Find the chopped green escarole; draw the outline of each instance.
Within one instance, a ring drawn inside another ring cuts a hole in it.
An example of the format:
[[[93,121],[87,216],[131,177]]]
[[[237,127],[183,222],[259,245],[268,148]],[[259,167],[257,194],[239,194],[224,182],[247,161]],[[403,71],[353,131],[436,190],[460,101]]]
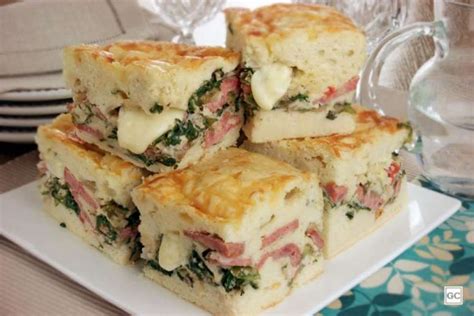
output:
[[[79,207],[77,203],[74,199],[71,193],[67,184],[61,183],[60,179],[56,177],[51,177],[44,183],[45,191],[41,194],[47,194],[52,196],[56,204],[61,204],[67,208],[71,210],[78,215],[80,211]]]
[[[241,69],[239,77],[240,77],[240,81],[242,84],[251,85],[251,80],[252,76],[255,71],[255,70],[249,67],[246,67]]]
[[[186,137],[190,141],[194,140],[194,139],[198,138],[202,131],[198,126],[194,125],[192,121],[183,122],[180,120],[176,120],[176,125],[170,130],[155,140],[153,143],[155,145],[162,143],[166,146],[171,146],[180,145],[182,136]]]
[[[140,240],[140,236],[139,236],[135,239],[134,243],[133,247],[132,247],[129,259],[132,261],[137,261],[140,257],[141,252],[143,247]]]
[[[127,208],[122,206],[111,200],[102,206],[103,211],[106,213],[109,218],[119,217],[123,217],[123,216],[128,214],[130,210]]]
[[[305,102],[310,102],[309,97],[308,95],[300,93],[297,94],[288,98],[289,101],[292,102],[298,101]]]
[[[252,267],[242,267],[238,266],[227,268],[221,268],[219,273],[223,275],[220,280],[220,284],[215,282],[215,273],[206,265],[206,254],[210,251],[209,249],[200,254],[194,248],[189,257],[187,264],[178,267],[172,271],[168,271],[161,267],[157,259],[153,260],[148,260],[146,264],[155,270],[167,276],[171,276],[175,275],[182,281],[193,287],[195,280],[199,280],[215,286],[223,286],[226,292],[237,291],[243,294],[246,286],[250,286],[257,290],[260,277],[258,270]]]
[[[259,107],[253,97],[252,93],[245,93],[240,96],[237,101],[239,105],[239,109],[241,104],[244,106],[244,114],[245,120],[253,116],[255,111],[258,111]],[[249,87],[251,86],[251,79],[255,71],[255,70],[249,67],[243,67],[239,73],[240,83]]]
[[[168,276],[172,276],[172,275],[174,271],[168,271],[162,268],[157,261],[152,260],[148,260],[146,265],[161,273]]]
[[[204,82],[193,94],[190,98],[188,102],[188,113],[194,113],[197,108],[202,110],[203,102],[202,98],[207,94],[211,92],[212,90],[220,88],[220,84],[221,84],[224,73],[222,69],[218,69],[212,74],[211,79]]]
[[[343,113],[356,114],[356,112],[352,107],[351,103],[347,102],[343,102],[345,103],[338,103],[334,104],[333,110],[328,111],[326,118],[330,120],[335,120],[340,113]]]
[[[114,127],[111,131],[109,135],[108,136],[109,139],[116,140],[118,139],[117,132],[118,132],[118,128],[116,127]]]
[[[337,206],[330,198],[326,192],[327,191],[323,190],[323,200],[325,208],[326,209],[333,208]]]
[[[172,167],[176,166],[177,162],[174,158],[166,156],[167,155],[162,155],[158,157],[152,157],[145,154],[136,154],[130,153],[130,157],[131,156],[139,160],[147,166],[150,166],[156,163],[160,163],[166,166]]]
[[[193,250],[189,259],[189,261],[187,265],[187,268],[193,272],[200,280],[205,280],[211,282],[209,283],[213,283],[214,275],[212,271],[208,268],[204,261],[201,257],[196,250]]]
[[[150,108],[150,112],[153,113],[160,113],[162,112],[164,108],[157,102],[155,102],[153,106]]]
[[[255,289],[258,289],[258,281],[260,280],[260,276],[258,272],[255,268],[249,267],[240,267],[236,266],[228,269],[222,269],[223,275],[221,280],[221,284],[227,292],[233,291],[234,290],[243,292],[244,288],[248,285]]]
[[[74,124],[77,125],[89,124],[92,120],[92,119],[95,115],[92,109],[93,105],[91,103],[87,102],[83,102],[76,105],[82,111],[72,111],[72,119]]]
[[[106,216],[105,216],[101,214],[96,217],[96,229],[104,236],[105,240],[106,243],[111,244],[117,239],[117,235],[118,235],[116,231],[113,227],[109,221]]]

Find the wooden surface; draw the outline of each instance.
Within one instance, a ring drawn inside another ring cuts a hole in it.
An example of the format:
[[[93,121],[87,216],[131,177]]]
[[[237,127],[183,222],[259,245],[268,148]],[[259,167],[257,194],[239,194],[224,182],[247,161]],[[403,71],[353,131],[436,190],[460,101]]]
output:
[[[122,311],[52,268],[34,258],[17,246],[1,237],[0,242],[0,303],[0,315],[37,315],[41,314],[54,315],[68,314],[101,315],[124,314]],[[406,90],[413,75],[418,67],[432,55],[433,46],[430,40],[424,39],[414,43],[410,43],[393,54],[387,62],[381,78],[382,84],[389,87]],[[428,21],[433,19],[431,0],[410,0],[407,24],[416,21]],[[11,145],[0,144],[1,150],[0,155],[4,161],[35,146]]]

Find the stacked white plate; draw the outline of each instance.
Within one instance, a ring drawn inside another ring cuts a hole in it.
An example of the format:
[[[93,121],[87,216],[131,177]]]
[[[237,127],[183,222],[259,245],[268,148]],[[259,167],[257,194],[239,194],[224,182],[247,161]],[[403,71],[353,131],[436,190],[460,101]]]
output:
[[[80,43],[92,43],[103,44],[111,41],[141,39],[150,39],[169,40],[175,35],[175,31],[165,26],[158,20],[152,23],[151,19],[155,16],[142,8],[141,1],[70,1],[45,0],[41,1],[7,1],[8,5],[0,5],[0,24],[8,27],[0,27],[0,142],[33,142],[37,126],[50,121],[58,114],[65,111],[71,97],[70,91],[64,88],[64,81],[61,74],[62,64],[61,56],[63,47]],[[25,20],[29,23],[18,23]]]
[[[34,142],[34,137],[37,126],[48,123],[58,114],[66,111],[66,105],[70,102],[71,94],[69,89],[59,89],[22,90],[0,94],[0,142],[21,143],[29,143]]]

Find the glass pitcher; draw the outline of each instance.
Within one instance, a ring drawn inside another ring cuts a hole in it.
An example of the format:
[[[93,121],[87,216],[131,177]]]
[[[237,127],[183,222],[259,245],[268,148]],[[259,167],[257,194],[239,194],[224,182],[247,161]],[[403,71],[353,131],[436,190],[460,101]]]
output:
[[[412,151],[416,154],[426,177],[436,186],[447,193],[463,197],[474,198],[474,0],[435,0],[435,21],[412,24],[389,35],[375,48],[362,73],[356,96],[357,101],[364,105],[375,108],[383,113],[380,105],[383,100],[378,99],[374,91],[378,83],[380,72],[386,58],[395,48],[411,39],[421,36],[431,36],[435,44],[435,55],[419,69],[412,80],[409,91],[408,112],[409,119],[415,128],[416,142]]]

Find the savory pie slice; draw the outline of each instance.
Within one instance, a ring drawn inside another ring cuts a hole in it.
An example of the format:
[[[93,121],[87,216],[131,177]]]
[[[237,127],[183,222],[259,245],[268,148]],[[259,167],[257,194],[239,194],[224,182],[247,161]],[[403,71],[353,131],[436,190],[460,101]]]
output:
[[[132,194],[133,200],[139,209],[141,217],[140,231],[144,248],[141,256],[146,260],[145,275],[184,298],[204,308],[214,314],[231,315],[243,315],[254,314],[281,301],[292,289],[313,278],[322,271],[322,253],[323,241],[319,233],[322,228],[322,194],[315,175],[300,171],[285,163],[239,149],[232,148],[221,152],[189,168],[149,177]]]
[[[145,41],[141,42],[119,42],[105,46],[85,45],[67,47],[64,51],[64,75],[67,83],[73,92],[74,103],[69,110],[72,114],[78,137],[139,166],[154,172],[160,172],[183,168],[196,162],[206,154],[211,154],[218,150],[236,144],[243,121],[243,111],[237,101],[239,90],[239,79],[235,70],[239,63],[239,54],[223,48],[213,47],[199,47],[173,43]]]
[[[411,136],[411,127],[393,118],[381,116],[375,112],[355,105],[357,126],[353,134],[345,135],[333,135],[322,137],[269,142],[263,144],[245,143],[244,148],[287,162],[300,169],[318,173],[325,201],[324,224],[325,256],[331,258],[369,233],[405,207],[406,203],[406,178],[398,157],[398,151]]]
[[[225,10],[228,27],[227,36],[227,47],[242,53],[241,84],[246,115],[245,134],[253,143],[310,136],[330,135],[334,133],[345,134],[351,133],[355,129],[354,112],[345,104],[351,101],[358,81],[358,75],[366,56],[366,43],[364,33],[354,25],[350,19],[331,7],[307,4],[276,4],[259,8],[253,11],[239,8]]]
[[[64,114],[57,117],[51,124],[40,126],[36,138],[41,160],[38,166],[41,175],[40,184],[44,210],[57,220],[62,227],[66,228],[120,264],[126,264],[134,261],[139,258],[141,247],[138,235],[139,214],[131,199],[130,193],[133,188],[142,182],[143,172],[132,164],[102,151],[93,145],[86,144],[77,138],[74,133],[74,127],[70,114]]]

